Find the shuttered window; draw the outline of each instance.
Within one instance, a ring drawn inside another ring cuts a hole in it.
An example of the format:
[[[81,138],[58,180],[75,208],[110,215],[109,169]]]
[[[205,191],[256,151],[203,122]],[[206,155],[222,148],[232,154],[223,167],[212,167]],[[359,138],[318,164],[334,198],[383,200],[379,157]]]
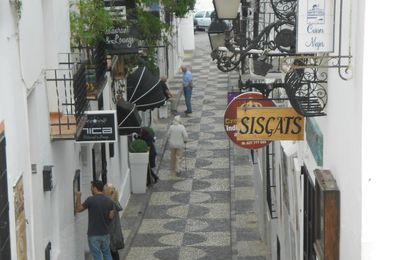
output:
[[[6,158],[6,144],[4,135],[0,135],[0,259],[5,260],[11,260],[10,243],[9,217],[8,191],[7,175]]]

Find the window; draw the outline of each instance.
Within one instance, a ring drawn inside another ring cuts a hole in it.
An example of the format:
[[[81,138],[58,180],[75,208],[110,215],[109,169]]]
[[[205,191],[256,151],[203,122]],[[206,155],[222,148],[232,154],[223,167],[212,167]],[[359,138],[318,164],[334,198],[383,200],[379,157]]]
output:
[[[212,12],[211,11],[207,11],[205,17],[208,18],[210,17]]]

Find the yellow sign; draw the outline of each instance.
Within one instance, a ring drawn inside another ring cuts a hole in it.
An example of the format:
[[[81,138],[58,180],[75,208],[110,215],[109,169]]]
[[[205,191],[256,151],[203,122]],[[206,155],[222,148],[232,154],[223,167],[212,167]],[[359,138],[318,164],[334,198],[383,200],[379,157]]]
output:
[[[243,141],[258,140],[304,140],[304,118],[292,108],[278,108],[274,107],[254,108],[239,108],[237,110],[237,119],[236,128],[237,140]]]

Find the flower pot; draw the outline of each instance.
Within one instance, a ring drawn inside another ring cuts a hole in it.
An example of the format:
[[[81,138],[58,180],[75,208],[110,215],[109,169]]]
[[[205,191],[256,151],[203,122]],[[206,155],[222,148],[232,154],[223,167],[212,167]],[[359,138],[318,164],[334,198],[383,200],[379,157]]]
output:
[[[130,176],[131,178],[131,192],[134,193],[146,193],[146,188],[147,174],[149,159],[149,152],[145,152],[147,153],[129,153]]]

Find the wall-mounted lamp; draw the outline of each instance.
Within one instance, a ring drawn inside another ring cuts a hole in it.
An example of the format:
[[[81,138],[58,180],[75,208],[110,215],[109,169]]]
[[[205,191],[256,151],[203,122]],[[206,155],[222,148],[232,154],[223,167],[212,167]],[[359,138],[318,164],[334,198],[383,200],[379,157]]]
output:
[[[214,50],[219,48],[225,46],[225,34],[227,29],[228,31],[228,26],[225,22],[221,20],[216,19],[214,20],[213,20],[208,29],[208,34],[210,42],[211,49]]]

